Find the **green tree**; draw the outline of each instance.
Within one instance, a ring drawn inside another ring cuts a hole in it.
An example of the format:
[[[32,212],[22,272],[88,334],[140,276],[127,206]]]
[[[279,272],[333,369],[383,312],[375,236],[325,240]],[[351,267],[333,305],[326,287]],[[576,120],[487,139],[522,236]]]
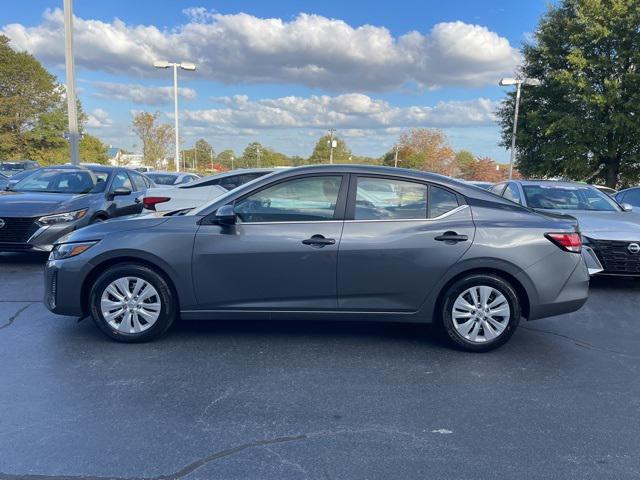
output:
[[[236,168],[235,160],[237,156],[233,150],[227,149],[222,151],[218,154],[215,162],[228,169]]]
[[[258,142],[251,142],[245,149],[242,156],[237,160],[236,165],[237,168],[256,168],[257,166],[266,167],[287,166],[291,165],[291,159],[284,154],[277,152],[270,148],[262,145]]]
[[[473,179],[474,169],[478,161],[474,155],[470,151],[466,150],[459,150],[455,155],[455,159],[454,161],[457,175],[461,178],[466,179]]]
[[[92,163],[107,164],[108,160],[107,146],[100,140],[96,137],[89,134],[85,133],[81,139],[79,144],[80,158],[82,162]],[[67,149],[69,148],[67,144]]]
[[[34,127],[40,123],[45,115],[49,115],[54,110],[60,107],[62,100],[62,90],[56,82],[55,77],[45,70],[43,66],[31,55],[27,53],[14,51],[9,44],[9,40],[6,36],[0,35],[0,158],[28,158],[33,150],[31,134]]]
[[[535,31],[535,42],[523,46],[524,61],[519,74],[524,77],[541,79],[541,86],[523,86],[517,137],[517,166],[524,176],[564,176],[579,180],[602,181],[614,189],[623,178],[626,183],[640,179],[640,123],[637,118],[640,107],[640,5],[639,0],[564,0],[548,10]],[[503,145],[510,147],[515,95],[511,93],[499,109]]]
[[[320,138],[316,144],[312,153],[308,160],[308,163],[315,164],[329,163],[330,157],[330,147],[331,137],[327,134]],[[333,139],[336,143],[336,147],[333,148],[333,163],[350,163],[352,159],[352,154],[344,141],[338,137],[334,136]]]
[[[152,113],[148,112],[139,112],[134,117],[132,124],[132,129],[142,142],[144,162],[147,165],[157,167],[162,160],[166,159],[173,141],[174,132],[173,127],[167,124],[159,124],[157,121],[159,117],[159,112]]]

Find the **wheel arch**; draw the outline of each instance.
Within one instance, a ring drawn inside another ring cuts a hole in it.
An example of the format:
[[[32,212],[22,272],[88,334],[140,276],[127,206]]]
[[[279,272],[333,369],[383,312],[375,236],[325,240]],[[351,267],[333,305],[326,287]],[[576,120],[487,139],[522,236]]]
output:
[[[100,275],[110,268],[118,265],[133,264],[144,266],[152,270],[163,278],[166,282],[175,298],[177,311],[180,312],[180,297],[176,288],[175,283],[167,271],[156,263],[147,259],[135,256],[119,256],[105,259],[93,267],[85,277],[81,287],[81,304],[83,315],[88,315],[90,311],[90,292],[93,285]]]

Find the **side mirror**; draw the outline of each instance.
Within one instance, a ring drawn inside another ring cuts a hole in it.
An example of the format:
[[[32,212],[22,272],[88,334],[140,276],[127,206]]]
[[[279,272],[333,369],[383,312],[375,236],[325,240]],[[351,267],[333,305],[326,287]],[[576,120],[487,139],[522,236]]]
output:
[[[621,206],[622,210],[626,212],[630,212],[633,210],[633,206],[628,203],[622,203]]]
[[[237,216],[234,210],[233,205],[224,205],[217,210],[215,214],[215,222],[220,225],[235,225],[237,220]]]
[[[118,187],[109,193],[110,200],[116,197],[117,196],[126,196],[131,194],[132,190],[128,188],[124,187]]]

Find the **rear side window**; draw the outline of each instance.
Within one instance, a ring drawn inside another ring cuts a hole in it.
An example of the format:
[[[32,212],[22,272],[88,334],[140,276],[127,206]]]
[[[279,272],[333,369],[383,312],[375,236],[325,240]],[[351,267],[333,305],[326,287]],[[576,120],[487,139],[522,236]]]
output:
[[[625,193],[619,201],[628,203],[634,206],[640,206],[640,189],[633,189]]]
[[[354,220],[381,220],[404,219],[427,219],[427,207],[428,185],[414,182],[383,178],[359,177],[357,180],[356,201],[354,216]]]
[[[502,195],[503,191],[505,190],[506,184],[499,184],[492,186],[489,190],[490,192],[495,194],[498,195]]]
[[[440,187],[433,186],[431,187],[430,206],[430,218],[438,217],[458,207],[459,205],[457,195],[450,191]]]
[[[517,185],[513,183],[509,183],[503,193],[503,197],[516,203],[521,204],[522,202],[520,194]]]

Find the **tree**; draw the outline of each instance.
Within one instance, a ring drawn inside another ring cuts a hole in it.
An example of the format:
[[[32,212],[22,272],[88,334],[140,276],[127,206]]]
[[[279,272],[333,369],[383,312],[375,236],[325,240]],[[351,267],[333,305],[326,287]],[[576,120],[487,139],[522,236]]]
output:
[[[81,161],[91,163],[108,164],[108,159],[107,146],[96,137],[85,133],[81,139],[79,144],[80,156]]]
[[[256,168],[257,166],[266,167],[287,166],[291,165],[291,160],[284,154],[277,152],[270,148],[262,145],[258,142],[251,142],[245,149],[242,156],[239,158],[236,166],[240,168]]]
[[[215,153],[213,148],[205,139],[198,139],[194,145],[194,148],[182,151],[182,158],[185,166],[193,166],[196,170],[205,168],[205,166],[210,167],[215,157]]]
[[[316,144],[312,153],[308,160],[308,163],[315,164],[329,163],[330,159],[330,148],[331,136],[327,134],[320,138]],[[333,163],[350,163],[352,159],[352,154],[344,141],[338,137],[333,136],[333,139],[336,143],[336,147],[333,148]]]
[[[456,153],[454,162],[455,164],[455,168],[459,177],[465,179],[473,179],[474,167],[476,166],[477,160],[475,156],[470,151],[466,150],[461,150]]]
[[[218,154],[216,158],[216,162],[228,170],[235,167],[235,162],[236,156],[235,151],[228,149],[222,151]]]
[[[435,129],[413,129],[406,133],[402,134],[398,142],[398,166],[424,170],[449,175],[453,174],[455,154],[453,150],[448,144],[447,138],[442,131]],[[393,149],[383,156],[382,163],[385,165],[394,166],[395,160],[395,149]]]
[[[31,55],[25,52],[16,52],[10,47],[8,38],[0,34],[0,158],[28,158],[33,148],[30,144],[30,134],[33,128],[41,121],[43,116],[51,113],[54,109],[59,108],[62,101],[62,90],[56,82],[55,77],[45,70],[43,66]]]
[[[640,179],[640,123],[637,118],[640,107],[640,2],[636,0],[563,0],[558,5],[552,6],[541,20],[535,33],[535,42],[523,46],[524,61],[520,72],[521,76],[540,79],[543,83],[537,87],[523,86],[517,137],[517,166],[525,176],[560,176],[589,181],[603,180],[607,186],[615,188],[623,176],[627,182]],[[514,95],[510,93],[499,110],[503,146],[510,146],[514,106]]]
[[[132,124],[133,132],[141,139],[143,146],[143,160],[145,165],[154,166],[158,166],[160,162],[166,159],[173,140],[174,132],[173,127],[167,124],[157,124],[159,112],[152,113],[148,112],[139,112],[134,117]]]

